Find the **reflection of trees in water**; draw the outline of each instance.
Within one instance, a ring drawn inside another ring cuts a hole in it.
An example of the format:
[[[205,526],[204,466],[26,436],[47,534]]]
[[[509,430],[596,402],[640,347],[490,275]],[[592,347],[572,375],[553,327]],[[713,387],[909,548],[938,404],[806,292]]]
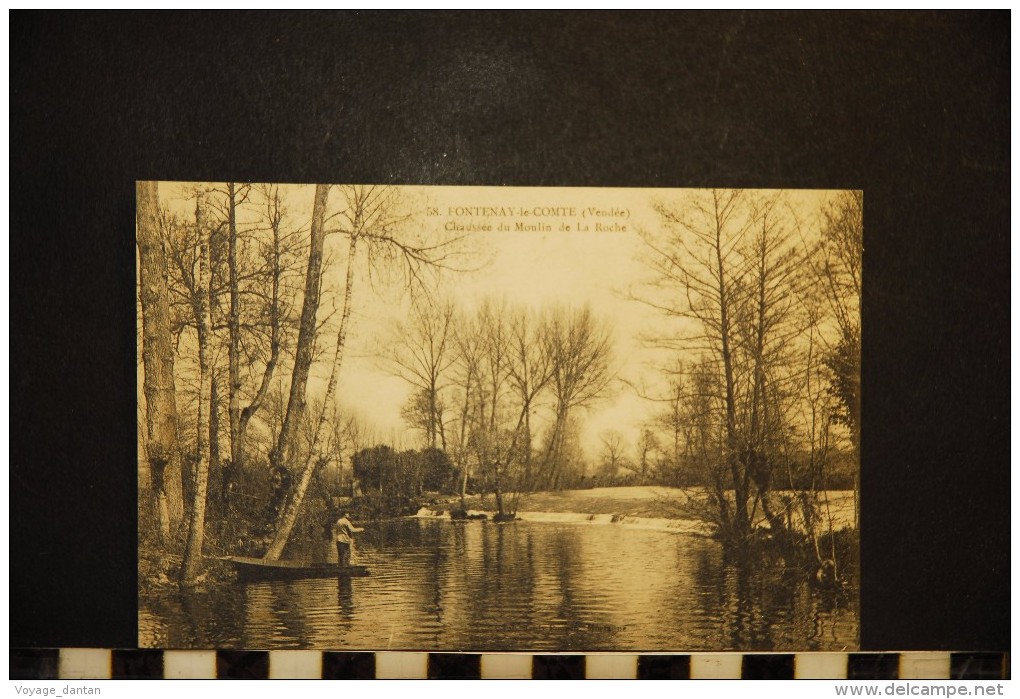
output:
[[[534,647],[543,644],[568,648],[562,618],[570,614],[571,594],[565,579],[570,575],[565,566],[576,557],[572,548],[557,537],[551,529],[536,529],[523,523],[518,522],[491,526],[489,538],[494,545],[492,551],[499,556],[486,564],[492,578],[489,586],[499,594],[500,605],[506,612],[506,618],[501,623],[508,628],[512,641],[519,645]],[[520,616],[522,623],[507,623],[514,615]]]
[[[560,644],[565,648],[573,649],[577,647],[580,617],[577,609],[574,573],[580,563],[578,553],[578,537],[571,532],[560,530],[553,533],[551,545],[548,552],[552,570],[558,583],[560,592],[559,604],[557,606],[557,620],[562,622],[559,627]]]
[[[751,573],[745,565],[730,565],[725,568],[722,588],[725,592],[723,603],[725,626],[721,640],[725,648],[742,648],[755,649],[764,647],[759,638],[768,633],[767,622],[762,615],[760,605],[753,595]]]
[[[429,642],[432,647],[438,647],[441,640],[444,614],[443,597],[444,587],[440,576],[445,567],[447,556],[446,552],[441,542],[440,531],[439,527],[432,526],[427,529],[435,536],[426,537],[428,542],[426,571],[429,577],[421,587],[423,593],[426,597],[424,611],[433,619],[435,632]],[[420,526],[419,533],[427,528]]]
[[[481,564],[475,571],[480,594],[472,595],[473,617],[487,620],[490,632],[474,639],[482,648],[497,648],[508,643],[521,643],[523,638],[532,633],[531,628],[535,620],[531,602],[534,596],[534,560],[529,533],[517,523],[481,523]]]
[[[532,527],[519,522],[501,524],[474,522],[447,525],[444,546],[448,560],[440,579],[445,601],[442,620],[445,632],[461,639],[462,646],[475,649],[544,648],[610,648],[616,631],[608,624],[593,623],[588,609],[594,592],[584,574],[586,558],[599,553],[585,550],[575,531]]]
[[[727,591],[726,578],[727,567],[724,563],[721,548],[713,542],[706,542],[705,546],[695,547],[693,554],[692,575],[697,591],[698,608],[704,610],[718,610],[714,631],[707,637],[693,639],[694,648],[704,648],[721,647],[721,639],[728,637],[728,630],[734,626],[733,618],[736,612],[728,602],[733,596]],[[703,623],[704,628],[708,629],[710,625],[707,619]]]
[[[572,530],[565,528],[554,533],[555,549],[555,564],[563,593],[559,616],[564,621],[562,647],[574,650],[597,649],[609,650],[617,647],[616,638],[620,630],[613,622],[613,618],[598,610],[605,602],[605,590],[599,589],[599,585],[589,578],[586,572],[615,565],[625,565],[625,561],[607,561],[609,545],[615,544],[614,537],[578,537]]]
[[[287,630],[287,635],[292,636],[295,643],[301,647],[308,647],[317,625],[308,621],[309,613],[313,610],[331,609],[334,601],[331,594],[330,579],[275,583],[272,587],[274,594],[274,608],[277,617]]]
[[[349,577],[339,577],[337,589],[337,604],[340,611],[340,615],[343,620],[350,622],[354,617],[355,608],[354,601],[352,579]]]
[[[534,526],[518,523],[496,526],[491,537],[495,545],[494,551],[501,552],[501,558],[491,560],[494,575],[491,589],[502,597],[501,606],[522,622],[513,625],[511,639],[504,639],[502,647],[561,649],[588,649],[611,648],[617,629],[593,610],[595,600],[601,598],[602,591],[586,575],[586,571],[604,552],[597,548],[586,547],[587,539],[571,527],[561,528]],[[517,646],[507,646],[508,640]]]
[[[216,588],[205,591],[182,592],[177,595],[180,612],[177,623],[171,623],[171,628],[178,633],[171,633],[171,647],[211,648],[220,647],[232,648],[243,647],[245,641],[241,624],[243,603],[233,591],[228,588]],[[180,638],[173,638],[179,634]]]
[[[440,540],[440,530],[436,522],[425,520],[412,520],[400,519],[376,521],[365,525],[354,522],[365,528],[365,532],[358,535],[358,540],[363,546],[382,551],[398,548],[408,547],[412,548],[431,547],[438,545]]]
[[[243,595],[246,599],[243,617],[245,621],[243,643],[245,648],[270,646],[284,648],[301,648],[330,646],[342,643],[349,634],[354,616],[353,592],[350,578],[340,579],[317,579],[260,583],[245,586]]]
[[[312,595],[308,585],[299,585],[294,582],[272,582],[267,584],[270,602],[271,616],[276,626],[282,630],[280,640],[293,647],[305,647],[308,642],[308,629],[304,618],[305,614],[304,610],[309,606],[319,606],[314,598],[322,595]],[[254,643],[251,647],[259,647]]]
[[[419,519],[395,519],[364,524],[366,531],[359,536],[359,544],[366,555],[365,562],[371,564],[369,554],[381,556],[400,567],[413,583],[401,591],[413,606],[414,621],[407,619],[403,623],[413,623],[415,636],[423,646],[441,647],[443,639],[443,629],[448,620],[451,604],[448,598],[448,577],[450,569],[450,534],[441,522]],[[367,580],[368,586],[373,584],[371,575]]]
[[[473,571],[479,567],[481,555],[480,528],[473,523],[463,522],[444,527],[437,523],[431,523],[441,534],[441,547],[446,551],[442,567],[436,571],[434,586],[443,589],[435,594],[441,603],[438,621],[443,630],[469,628],[475,611],[472,604],[476,582]],[[446,639],[440,638],[440,648]]]
[[[278,591],[273,587],[279,587],[280,583],[261,582],[240,586],[239,595],[245,599],[243,647],[256,648],[263,644],[265,638],[272,638],[274,644],[289,644],[293,647],[294,637],[287,632],[289,628],[281,617],[282,608],[278,598]]]
[[[854,585],[842,590],[819,590],[814,597],[814,620],[818,641],[829,647],[837,646],[839,638],[851,638],[859,641],[859,623],[860,595],[858,586]]]
[[[757,556],[747,559],[725,561],[706,552],[695,556],[695,575],[704,603],[720,610],[717,639],[705,639],[705,647],[719,647],[737,650],[767,650],[795,648],[809,650],[839,647],[839,638],[856,637],[858,630],[857,621],[858,595],[813,587],[802,570],[774,557]]]
[[[336,579],[243,585],[227,584],[217,590],[143,600],[139,619],[142,644],[161,647],[381,647],[388,639],[403,647],[431,647],[455,650],[766,649],[839,649],[857,644],[859,593],[842,594],[808,585],[806,573],[778,560],[761,558],[739,564],[724,560],[720,546],[712,540],[652,532],[624,532],[610,528],[528,523],[407,521],[373,524],[358,541],[364,559],[374,574],[364,580]]]

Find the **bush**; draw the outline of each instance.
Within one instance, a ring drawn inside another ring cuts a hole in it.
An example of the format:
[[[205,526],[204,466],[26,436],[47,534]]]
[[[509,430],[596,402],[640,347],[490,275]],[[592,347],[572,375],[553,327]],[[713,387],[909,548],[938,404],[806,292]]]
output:
[[[417,513],[422,505],[420,499],[391,494],[367,493],[352,500],[348,508],[355,521],[383,519],[401,516],[409,516]]]
[[[352,458],[354,473],[365,493],[373,492],[397,500],[419,498],[423,492],[451,492],[456,470],[445,451],[435,448],[428,448],[420,452],[413,450],[397,452],[385,444],[358,451]]]

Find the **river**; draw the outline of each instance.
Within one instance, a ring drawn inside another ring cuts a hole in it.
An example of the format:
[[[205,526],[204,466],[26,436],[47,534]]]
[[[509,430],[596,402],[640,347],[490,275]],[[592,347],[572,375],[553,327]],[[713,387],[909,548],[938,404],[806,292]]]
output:
[[[371,567],[367,578],[228,584],[209,591],[140,600],[139,646],[168,648],[325,649],[488,651],[554,651],[853,650],[859,645],[858,597],[818,590],[782,566],[739,567],[725,563],[719,543],[693,532],[632,528],[589,522],[578,516],[575,521],[453,522],[443,519],[409,518],[368,525],[359,538],[355,561]]]

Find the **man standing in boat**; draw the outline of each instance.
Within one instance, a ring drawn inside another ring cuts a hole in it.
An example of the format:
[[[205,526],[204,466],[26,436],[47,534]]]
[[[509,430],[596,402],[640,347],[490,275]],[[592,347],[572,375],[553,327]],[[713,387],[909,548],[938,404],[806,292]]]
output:
[[[338,560],[338,565],[341,567],[349,566],[351,561],[351,555],[354,543],[354,533],[361,532],[365,529],[356,527],[349,518],[349,512],[343,511],[340,517],[333,525],[333,530],[337,548]]]

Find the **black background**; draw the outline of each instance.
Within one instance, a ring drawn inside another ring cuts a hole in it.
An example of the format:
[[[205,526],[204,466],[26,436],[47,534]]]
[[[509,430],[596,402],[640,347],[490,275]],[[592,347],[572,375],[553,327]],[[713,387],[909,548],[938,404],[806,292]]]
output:
[[[10,247],[11,347],[10,640],[12,647],[136,646],[136,457],[134,180],[157,179],[571,186],[726,186],[860,188],[865,191],[862,647],[874,650],[1009,650],[1009,13],[758,14],[530,14],[36,14],[10,14]]]

